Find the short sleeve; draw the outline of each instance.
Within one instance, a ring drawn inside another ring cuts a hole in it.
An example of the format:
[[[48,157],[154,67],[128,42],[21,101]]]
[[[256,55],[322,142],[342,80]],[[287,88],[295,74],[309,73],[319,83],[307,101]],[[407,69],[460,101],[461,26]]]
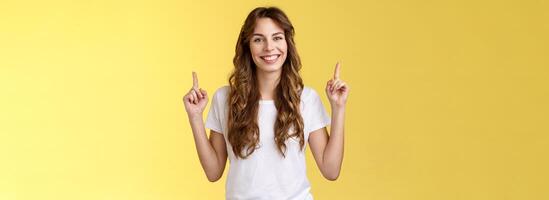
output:
[[[205,127],[219,133],[223,133],[222,131],[222,127],[219,104],[220,105],[218,98],[218,93],[216,92],[213,96],[209,112],[208,113],[206,120]]]
[[[311,132],[327,126],[331,124],[331,119],[328,115],[326,110],[322,103],[322,102],[319,96],[315,91],[311,89],[310,95],[307,101],[305,101],[304,118],[304,132],[307,134]]]

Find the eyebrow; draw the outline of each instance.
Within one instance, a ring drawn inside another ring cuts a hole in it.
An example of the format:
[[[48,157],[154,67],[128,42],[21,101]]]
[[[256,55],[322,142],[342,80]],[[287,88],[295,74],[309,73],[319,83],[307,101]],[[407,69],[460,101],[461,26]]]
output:
[[[258,36],[265,37],[263,34],[255,33],[254,32],[253,36]],[[278,32],[271,35],[274,36],[280,34],[285,34],[282,32]]]

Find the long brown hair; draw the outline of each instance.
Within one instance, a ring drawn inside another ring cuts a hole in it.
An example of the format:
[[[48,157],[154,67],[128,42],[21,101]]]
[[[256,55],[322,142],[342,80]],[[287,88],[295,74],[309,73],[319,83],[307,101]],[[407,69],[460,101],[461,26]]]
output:
[[[241,29],[236,46],[235,55],[233,59],[234,69],[229,78],[230,91],[228,99],[229,103],[228,122],[228,139],[236,156],[242,158],[246,158],[254,152],[259,142],[259,128],[257,122],[260,94],[257,84],[257,67],[253,61],[249,44],[257,19],[266,17],[271,19],[284,30],[287,46],[287,58],[283,64],[279,84],[276,86],[274,103],[277,109],[277,117],[274,128],[275,138],[275,142],[280,153],[285,157],[286,146],[285,141],[291,137],[298,137],[302,151],[305,143],[303,129],[304,125],[300,110],[300,96],[303,89],[303,83],[299,73],[301,66],[301,62],[295,46],[294,37],[295,32],[293,26],[284,12],[278,8],[274,7],[258,7],[249,13]]]

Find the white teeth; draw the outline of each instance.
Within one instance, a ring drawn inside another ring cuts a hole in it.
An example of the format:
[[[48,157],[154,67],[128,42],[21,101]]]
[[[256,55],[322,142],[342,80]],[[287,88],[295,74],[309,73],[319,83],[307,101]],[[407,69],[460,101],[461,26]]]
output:
[[[261,57],[265,60],[268,61],[272,61],[278,58],[280,56],[278,55],[270,55],[272,56],[267,56]]]

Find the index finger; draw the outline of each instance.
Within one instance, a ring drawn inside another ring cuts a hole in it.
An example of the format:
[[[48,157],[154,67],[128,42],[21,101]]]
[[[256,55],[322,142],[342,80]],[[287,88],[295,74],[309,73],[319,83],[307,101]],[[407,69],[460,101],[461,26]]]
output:
[[[339,79],[340,71],[340,64],[338,61],[335,67],[334,74],[334,79]]]
[[[196,72],[193,71],[192,73],[193,77],[193,88],[196,88],[194,89],[198,88],[198,80]]]

